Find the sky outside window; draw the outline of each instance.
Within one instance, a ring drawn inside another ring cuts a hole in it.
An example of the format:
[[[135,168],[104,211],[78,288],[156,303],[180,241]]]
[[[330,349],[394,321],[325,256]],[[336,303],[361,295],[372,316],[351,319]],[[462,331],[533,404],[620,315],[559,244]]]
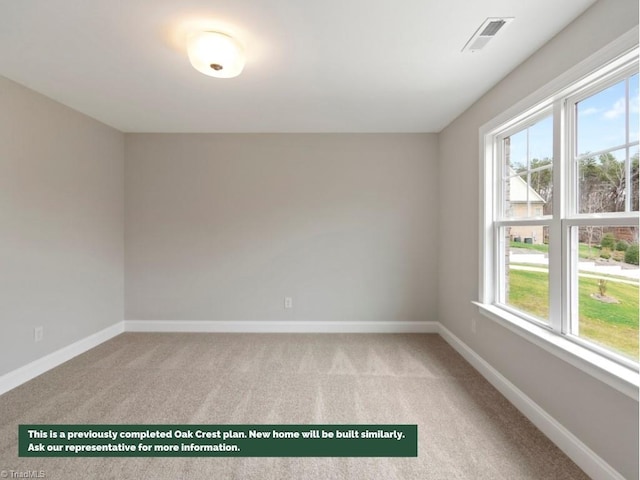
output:
[[[628,114],[630,129],[629,133],[631,142],[638,140],[638,121],[639,107],[638,74],[630,77],[629,88],[629,109],[627,113],[626,98],[626,89],[624,80],[582,101],[577,104],[577,122],[578,126],[577,145],[577,154],[579,155],[611,149],[626,144],[626,120]]]

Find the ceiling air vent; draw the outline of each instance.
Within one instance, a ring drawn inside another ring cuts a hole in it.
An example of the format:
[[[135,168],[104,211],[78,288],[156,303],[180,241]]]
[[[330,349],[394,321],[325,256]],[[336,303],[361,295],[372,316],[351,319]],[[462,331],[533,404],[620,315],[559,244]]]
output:
[[[513,17],[505,17],[501,18],[488,18],[484,21],[465,45],[462,50],[462,52],[468,51],[469,52],[475,52],[483,49],[490,40],[506,25],[514,19]]]

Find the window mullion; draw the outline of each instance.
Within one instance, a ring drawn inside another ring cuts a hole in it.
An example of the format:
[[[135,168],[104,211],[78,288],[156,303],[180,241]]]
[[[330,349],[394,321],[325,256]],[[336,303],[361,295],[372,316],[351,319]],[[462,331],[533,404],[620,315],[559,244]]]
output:
[[[561,115],[564,126],[562,132],[562,141],[561,152],[565,159],[562,170],[561,188],[563,188],[561,215],[561,253],[562,257],[561,290],[562,299],[561,308],[561,330],[563,334],[577,334],[578,324],[578,313],[577,302],[578,286],[577,269],[573,263],[577,258],[577,253],[572,249],[578,244],[574,240],[575,232],[567,218],[575,216],[578,210],[579,168],[577,157],[577,136],[578,122],[576,104],[572,99],[568,99],[563,102]]]
[[[565,189],[563,183],[564,179],[563,170],[565,163],[565,156],[563,150],[564,137],[563,130],[565,126],[563,119],[563,110],[562,101],[554,101],[553,110],[553,166],[552,173],[554,198],[552,212],[552,220],[549,226],[549,324],[552,329],[558,332],[563,331],[563,316],[564,267],[562,247],[563,234],[561,221],[565,204],[564,197]]]

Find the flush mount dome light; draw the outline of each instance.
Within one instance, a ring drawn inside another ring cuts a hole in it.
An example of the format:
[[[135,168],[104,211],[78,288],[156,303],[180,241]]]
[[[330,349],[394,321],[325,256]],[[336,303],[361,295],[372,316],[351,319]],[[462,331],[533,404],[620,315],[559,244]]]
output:
[[[197,70],[206,75],[222,78],[231,78],[240,74],[243,69],[245,61],[243,48],[235,39],[225,34],[217,32],[206,31],[198,33],[190,37],[188,44],[188,53],[191,64]]]

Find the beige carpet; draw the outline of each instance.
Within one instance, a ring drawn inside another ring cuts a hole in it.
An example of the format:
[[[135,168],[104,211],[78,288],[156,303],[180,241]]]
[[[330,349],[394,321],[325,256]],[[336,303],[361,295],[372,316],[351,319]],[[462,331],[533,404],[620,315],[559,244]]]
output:
[[[310,479],[582,479],[588,477],[437,335],[337,334],[162,334],[128,333],[119,336],[0,397],[0,471],[44,470],[47,479]],[[37,424],[112,423],[173,424],[372,424],[384,423],[417,424],[419,429],[418,458],[18,458],[17,453],[17,430],[20,423]]]

